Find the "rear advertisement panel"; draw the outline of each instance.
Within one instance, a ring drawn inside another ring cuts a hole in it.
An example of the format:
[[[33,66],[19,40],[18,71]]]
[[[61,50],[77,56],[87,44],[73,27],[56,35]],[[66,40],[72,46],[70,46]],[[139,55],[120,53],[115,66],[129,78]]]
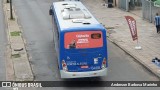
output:
[[[72,49],[72,48],[76,49],[91,48],[95,48],[102,47],[103,45],[103,39],[102,32],[100,31],[80,31],[76,32],[69,32],[65,34],[64,39],[65,37],[64,42],[64,47],[67,49]]]

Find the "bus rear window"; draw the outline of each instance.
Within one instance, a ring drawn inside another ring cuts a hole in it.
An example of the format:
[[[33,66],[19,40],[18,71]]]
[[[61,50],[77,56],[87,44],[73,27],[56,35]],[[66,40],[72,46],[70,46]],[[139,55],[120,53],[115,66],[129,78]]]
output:
[[[103,39],[102,32],[100,31],[80,31],[78,32],[71,32],[65,33],[64,40],[64,47],[67,49],[76,48],[76,49],[91,48],[95,48],[102,47],[103,45]]]

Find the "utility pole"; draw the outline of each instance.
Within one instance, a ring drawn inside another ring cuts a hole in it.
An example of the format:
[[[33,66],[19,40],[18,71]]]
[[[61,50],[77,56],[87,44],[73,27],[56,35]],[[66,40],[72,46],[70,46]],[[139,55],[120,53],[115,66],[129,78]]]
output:
[[[126,0],[126,10],[128,13],[129,9],[129,2],[130,1]]]
[[[151,5],[152,1],[150,0],[150,21],[152,24],[152,3]]]
[[[12,5],[12,0],[10,0],[10,19],[13,20],[15,18],[13,18]]]

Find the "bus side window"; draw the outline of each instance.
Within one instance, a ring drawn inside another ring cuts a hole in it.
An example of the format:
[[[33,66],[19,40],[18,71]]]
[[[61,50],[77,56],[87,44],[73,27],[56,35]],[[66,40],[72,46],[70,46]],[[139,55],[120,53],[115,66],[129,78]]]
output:
[[[59,33],[57,29],[57,38],[59,41]]]
[[[57,25],[57,23],[55,22],[55,23],[54,27],[56,31],[55,30],[57,40],[59,40],[59,33]],[[55,19],[54,17],[54,21],[55,21],[57,21]]]
[[[57,40],[59,40],[59,34],[57,25],[55,25],[55,29],[56,27],[55,31]]]

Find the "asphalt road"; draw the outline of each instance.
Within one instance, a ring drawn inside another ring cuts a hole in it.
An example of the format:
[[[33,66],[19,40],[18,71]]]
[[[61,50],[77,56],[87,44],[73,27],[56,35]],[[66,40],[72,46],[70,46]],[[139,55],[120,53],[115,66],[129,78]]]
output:
[[[5,72],[6,74],[5,70],[6,72],[5,67],[5,53],[6,47],[5,47],[7,42],[5,28],[4,15],[3,10],[2,6],[3,8],[3,4],[2,1],[4,0],[0,0],[0,81],[2,81],[6,80],[6,78],[5,74],[6,76]]]
[[[51,20],[51,16],[48,15],[48,11],[50,6],[52,2],[57,0],[13,0],[19,20],[20,25],[21,25],[24,32],[24,36],[27,42],[27,48],[30,58],[31,56],[30,62],[35,76],[35,80],[40,81],[65,81],[61,79],[60,80],[59,73],[57,66],[57,59],[55,53],[53,40],[52,27]],[[115,81],[153,81],[158,80],[156,77],[147,70],[140,65],[131,57],[122,50],[110,42],[108,42],[109,54],[109,68],[108,75],[107,77],[97,78],[85,78],[85,81],[86,80],[90,80]],[[118,88],[102,87],[92,88],[94,87],[86,88],[78,88],[60,87],[57,87],[53,88],[45,88],[45,90],[85,90],[85,89],[92,90],[99,90],[97,89],[106,90],[135,90],[149,90],[152,88],[144,88],[146,87],[140,88]],[[84,80],[84,79],[75,79],[77,80]],[[44,90],[39,88],[36,90]],[[154,88],[154,90],[158,90],[158,88]],[[35,90],[37,89],[33,89],[31,90]],[[28,90],[30,89],[25,89]]]

